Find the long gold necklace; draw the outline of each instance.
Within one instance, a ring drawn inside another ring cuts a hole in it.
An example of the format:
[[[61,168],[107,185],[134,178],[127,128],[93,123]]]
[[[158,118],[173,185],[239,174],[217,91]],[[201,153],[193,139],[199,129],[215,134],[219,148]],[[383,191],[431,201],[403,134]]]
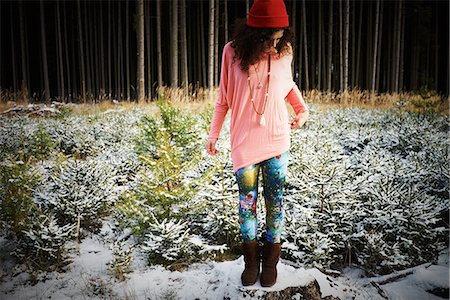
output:
[[[259,122],[260,126],[265,126],[266,123],[264,115],[268,99],[269,92],[270,78],[271,61],[271,57],[269,54],[268,59],[268,76],[266,90],[262,112],[258,112],[258,111],[255,106],[254,102],[253,91],[251,84],[250,77],[250,73],[248,73],[248,82],[252,107],[256,114],[260,116],[260,120]],[[263,77],[263,75],[262,74],[261,80],[259,83],[260,85]]]

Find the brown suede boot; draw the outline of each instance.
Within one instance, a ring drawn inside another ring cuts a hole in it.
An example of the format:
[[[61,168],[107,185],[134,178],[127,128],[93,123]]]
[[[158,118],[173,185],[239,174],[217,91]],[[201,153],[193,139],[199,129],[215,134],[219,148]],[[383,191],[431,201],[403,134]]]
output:
[[[281,251],[281,243],[272,243],[266,242],[263,247],[262,254],[262,272],[260,278],[260,282],[263,287],[269,287],[273,286],[276,282],[277,278],[277,269],[276,267],[279,260],[280,255]]]
[[[260,254],[258,242],[255,240],[250,241],[242,243],[242,249],[244,257],[245,264],[245,268],[241,276],[242,285],[247,286],[255,284],[260,271]]]

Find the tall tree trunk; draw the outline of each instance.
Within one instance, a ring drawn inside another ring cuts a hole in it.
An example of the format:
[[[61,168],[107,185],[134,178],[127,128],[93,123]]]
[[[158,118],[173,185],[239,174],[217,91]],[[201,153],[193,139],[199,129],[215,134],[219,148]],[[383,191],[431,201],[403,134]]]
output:
[[[85,33],[85,47],[86,69],[86,84],[87,94],[89,98],[89,101],[92,102],[92,80],[91,73],[92,75],[91,52],[91,42],[90,38],[89,31],[90,26],[89,26],[88,22],[90,18],[90,9],[88,12],[87,6],[87,2],[84,2],[84,15],[85,27],[84,25]]]
[[[126,10],[125,8],[126,13],[125,26],[125,37],[126,47],[125,45],[126,53],[125,52],[126,60],[126,97],[129,102],[130,98],[130,83],[131,85],[130,78],[130,62],[129,57],[130,59],[129,50],[129,21],[129,1],[125,0]],[[144,14],[143,10],[141,14]],[[145,96],[145,92],[144,90],[144,94]],[[139,3],[136,4],[140,5]],[[137,21],[140,22],[140,20]],[[144,26],[143,23],[142,26]]]
[[[181,37],[182,41],[181,46],[181,67],[182,87],[187,90],[189,84],[188,77],[188,67],[187,46],[187,38],[186,17],[186,0],[181,0],[181,21],[182,23],[180,29],[181,27]]]
[[[44,72],[44,88],[45,86],[44,93],[44,98],[46,101],[50,100],[50,85],[48,79],[48,74],[47,53],[47,44],[45,36],[45,24],[44,5],[44,1],[42,0],[39,2],[39,6],[41,13],[41,35],[42,57],[42,68]]]
[[[66,67],[67,85],[67,99],[72,102],[72,92],[73,94],[71,81],[72,80],[71,76],[69,58],[69,52],[71,53],[69,49],[67,36],[68,36],[66,20],[67,19],[66,14],[66,5],[64,1],[63,4],[63,16],[64,36],[64,48],[65,56],[64,54]]]
[[[250,4],[249,6],[249,0],[246,0],[246,18],[248,16]]]
[[[380,80],[380,75],[382,71],[381,66],[381,58],[382,42],[383,22],[383,17],[384,5],[383,0],[380,0],[380,9],[379,24],[379,28],[378,33],[379,31],[378,37],[379,35],[377,46],[377,67],[376,78],[375,91],[380,92],[379,82]]]
[[[65,89],[64,78],[65,80],[64,67],[62,45],[61,27],[61,23],[60,12],[59,2],[57,0],[56,5],[56,17],[57,27],[56,25],[57,31],[57,48],[58,58],[59,76],[58,80],[59,84],[59,96],[62,101],[65,97]]]
[[[319,22],[318,23],[319,26],[318,33],[318,74],[317,89],[320,90],[322,89],[322,81],[321,83],[322,76],[322,72],[321,74],[322,68],[322,41],[323,31],[322,27],[323,23],[322,10],[322,1],[319,0],[318,5],[318,13],[319,17],[318,18]]]
[[[303,30],[299,30],[300,32],[299,36],[298,55],[298,79],[300,86],[301,87],[302,87],[303,71],[303,39]],[[300,17],[301,21],[300,20],[300,24],[304,24],[301,22],[303,22],[302,17]]]
[[[404,84],[404,46],[405,26],[405,17],[403,14],[402,19],[401,31],[400,44],[401,42],[400,49],[400,68],[399,87],[400,91],[403,90]],[[438,54],[436,51],[436,62],[438,58]],[[437,72],[435,77],[436,83],[437,85]],[[436,29],[435,33],[437,34],[438,30]]]
[[[100,7],[100,39],[99,37],[100,43],[100,69],[101,85],[101,89],[100,89],[103,95],[106,95],[106,81],[105,70],[106,68],[105,63],[104,42],[104,32],[103,15],[103,11]]]
[[[137,54],[137,78],[138,82],[137,89],[138,99],[138,103],[143,103],[145,100],[145,77],[144,62],[145,64],[144,57],[145,53],[144,52],[144,22],[144,0],[137,0],[137,18],[138,23],[137,34],[138,32],[137,41],[138,42],[137,49],[138,49]]]
[[[172,28],[171,37],[171,84],[174,88],[178,87],[178,0],[173,0],[171,1],[172,5],[172,16],[171,20],[172,20],[171,24]]]
[[[219,35],[219,0],[216,0],[215,9],[215,13],[214,20],[215,18],[214,35],[214,85],[217,86],[218,84],[219,76],[218,72],[219,68],[219,62],[218,47],[219,41],[218,43]]]
[[[303,0],[302,3],[302,11],[303,19],[302,17],[303,27],[302,25],[303,29],[304,49],[304,53],[305,71],[305,89],[308,90],[309,90],[309,81],[308,62],[308,54],[307,47],[308,45],[307,40],[306,21],[306,6],[305,4],[306,0]]]
[[[296,1],[292,2],[292,19],[291,17],[292,23],[291,25],[292,31],[294,38],[296,38],[296,20],[297,18],[296,13],[297,15],[296,8]],[[292,60],[291,69],[293,70],[294,74],[294,76],[296,76],[295,65],[295,59]],[[294,52],[293,55],[295,55]],[[295,45],[295,42],[294,43]]]
[[[4,48],[0,47],[0,92],[3,90],[2,87],[2,82],[3,84],[2,77],[2,72],[3,68],[2,63],[2,55],[3,49]],[[0,41],[2,41],[2,33],[3,27],[1,21],[0,23]],[[2,93],[0,93],[0,98],[0,103],[3,102]],[[0,4],[0,16],[2,16],[2,7]]]
[[[19,2],[19,17],[21,45],[21,61],[22,73],[21,88],[22,100],[27,101],[29,96],[28,94],[30,90],[29,86],[28,73],[28,57],[26,41],[27,41],[26,36],[25,22],[23,12],[23,1],[21,0]]]
[[[88,41],[89,39],[89,45],[87,45],[86,53],[89,57],[89,61],[88,65],[90,76],[90,82],[89,86],[90,94],[90,100],[92,104],[95,100],[97,96],[96,90],[98,86],[96,80],[97,61],[95,59],[95,51],[97,48],[95,42],[96,40],[94,36],[96,30],[93,30],[94,26],[93,23],[94,19],[92,16],[94,12],[93,7],[95,3],[89,3],[89,7],[85,6],[88,10],[85,17],[87,34],[86,35]]]
[[[86,86],[84,62],[84,58],[83,39],[82,28],[81,13],[80,0],[77,1],[78,19],[78,26],[80,54],[81,77],[81,89],[82,93],[83,103],[86,104]]]
[[[344,63],[343,42],[344,37],[343,32],[342,8],[342,0],[339,0],[339,54],[340,52],[339,59],[339,84],[339,92],[343,91],[344,81],[343,77],[344,71],[344,66],[343,68]]]
[[[403,5],[402,0],[399,0],[398,5],[397,25],[396,25],[398,32],[396,35],[397,37],[396,43],[395,45],[396,49],[396,53],[395,57],[396,57],[395,63],[394,92],[398,93],[399,82],[400,62],[400,53],[401,45],[400,41],[401,41],[400,35],[402,28],[401,29],[402,19],[402,3]]]
[[[377,66],[377,61],[378,41],[379,20],[380,18],[380,0],[377,0],[376,5],[375,27],[374,40],[374,47],[372,65],[372,77],[371,75],[372,80],[371,85],[371,93],[375,93],[376,76]]]
[[[157,65],[158,87],[160,87],[163,85],[162,70],[162,59],[161,38],[161,0],[157,0],[156,3],[156,14],[157,20],[156,18],[157,28]]]
[[[361,43],[362,27],[362,23],[363,7],[364,1],[360,1],[359,4],[360,4],[359,17],[358,33],[357,44],[356,66],[355,71],[355,82],[354,84],[360,88],[361,88],[360,79],[360,75],[359,77],[360,72],[360,68],[361,50]]]
[[[107,47],[108,51],[107,56],[108,78],[108,98],[112,99],[111,98],[113,94],[112,89],[113,89],[112,84],[112,62],[111,57],[112,57],[111,53],[112,37],[112,27],[111,14],[112,16],[111,1],[113,0],[109,0],[108,3],[108,36]]]
[[[147,98],[148,100],[152,99],[152,90],[153,86],[152,79],[152,52],[150,38],[151,40],[151,10],[150,5],[151,7],[152,2],[148,1],[144,3],[145,15],[144,13],[145,26],[145,34],[146,32],[145,39],[146,46],[147,68]]]
[[[16,63],[16,59],[15,55],[16,51],[15,46],[15,41],[14,37],[15,37],[13,22],[14,18],[12,7],[14,6],[10,5],[10,20],[11,40],[11,52],[12,58],[11,56],[12,61],[11,62],[12,66],[13,84],[13,92],[14,96],[18,90],[17,78]],[[16,99],[14,98],[14,100],[18,100]]]
[[[328,34],[328,55],[327,72],[327,88],[328,92],[331,92],[332,86],[331,87],[332,69],[332,53],[333,23],[333,1],[329,1],[329,13]]]
[[[229,36],[228,29],[228,23],[229,25],[228,16],[228,0],[223,0],[224,2],[224,36],[225,42],[226,44],[229,40],[228,34]],[[295,35],[295,25],[294,28],[294,37]],[[293,17],[294,21],[295,19],[295,14]]]
[[[209,80],[207,76],[207,64],[206,60],[207,56],[206,49],[205,33],[204,18],[204,9],[203,2],[200,2],[199,9],[200,7],[200,17],[199,21],[200,25],[200,38],[201,42],[200,43],[201,47],[200,56],[201,69],[202,85],[206,85],[207,81],[209,84]]]
[[[122,31],[122,11],[121,2],[118,2],[118,19],[117,17],[118,23],[117,48],[117,58],[118,56],[117,63],[117,95],[119,99],[123,99],[123,67],[122,69],[123,63],[123,59],[122,38],[123,38]]]
[[[345,0],[345,21],[344,26],[345,24],[344,33],[344,87],[344,91],[347,90],[348,86],[348,76],[349,62],[348,58],[349,34],[349,0]]]
[[[212,98],[212,91],[214,83],[214,43],[215,39],[214,34],[214,28],[215,4],[215,0],[209,0],[209,42],[208,63],[208,86],[210,90],[210,94]]]

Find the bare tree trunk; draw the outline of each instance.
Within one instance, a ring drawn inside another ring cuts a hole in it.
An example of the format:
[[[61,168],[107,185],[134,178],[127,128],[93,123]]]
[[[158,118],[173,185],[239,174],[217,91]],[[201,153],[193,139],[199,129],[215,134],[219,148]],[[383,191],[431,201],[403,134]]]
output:
[[[92,62],[90,55],[91,51],[91,43],[88,29],[89,29],[90,25],[89,27],[88,21],[90,18],[90,9],[88,12],[87,8],[87,4],[88,3],[84,2],[84,15],[85,27],[84,25],[85,33],[85,44],[86,72],[86,81],[87,93],[89,97],[89,99],[92,103],[92,79],[91,74],[92,70],[91,65],[92,67],[91,60]]]
[[[294,38],[296,38],[296,25],[295,27],[297,17],[296,14],[297,14],[296,9],[296,1],[292,2],[292,19],[291,17],[292,23],[291,25],[292,31]],[[291,65],[291,69],[292,69],[294,73],[294,77],[296,75],[295,68],[295,61],[293,58]],[[293,55],[295,55],[294,52]]]
[[[104,93],[102,94],[106,94],[106,86],[105,71],[105,67],[104,46],[104,34],[103,15],[103,11],[104,10],[100,9],[100,57],[100,64],[101,84],[101,88],[100,90]]]
[[[364,1],[360,1],[359,21],[358,32],[357,44],[358,44],[357,48],[356,63],[355,74],[356,72],[355,79],[355,86],[361,87],[360,82],[359,76],[360,70],[361,47],[362,24],[362,20],[363,8]]]
[[[343,64],[344,66],[343,39],[343,30],[342,9],[342,0],[339,0],[339,54],[340,52],[339,59],[340,63],[339,64],[339,91],[343,91],[344,80],[343,77],[344,71]]]
[[[138,103],[143,103],[145,100],[145,75],[144,64],[145,64],[144,57],[145,53],[144,44],[144,0],[137,0],[137,18],[138,23],[137,34],[138,32],[137,41],[138,42],[137,49],[137,78],[138,82],[137,89],[138,99]]]
[[[57,48],[58,58],[59,76],[58,80],[59,84],[59,96],[61,100],[63,100],[65,96],[65,86],[64,81],[65,77],[64,70],[63,53],[62,48],[61,24],[59,2],[56,2],[56,8],[57,36],[58,43]]]
[[[146,54],[147,60],[147,99],[150,100],[152,99],[152,89],[153,85],[152,80],[152,52],[150,40],[151,38],[151,28],[150,19],[151,13],[150,6],[152,2],[148,1],[144,3],[144,7],[145,11],[146,11],[144,15],[145,25],[145,33],[146,31],[145,40],[147,52]]]
[[[319,27],[318,32],[318,74],[317,89],[320,90],[322,89],[321,83],[322,75],[321,70],[322,72],[322,41],[323,31],[322,26],[323,22],[322,11],[322,1],[319,0],[318,5],[318,15],[319,13],[318,22]]]
[[[224,0],[224,36],[225,42],[226,44],[229,40],[228,35],[229,35],[228,30],[228,22],[229,24],[228,17],[228,0]],[[293,27],[294,31],[294,37],[295,35],[295,26]],[[293,19],[295,19],[295,16],[293,16]]]
[[[0,47],[0,92],[2,91],[2,80],[1,76],[2,72],[2,52],[3,49],[4,48]],[[2,29],[2,24],[0,21],[0,41],[2,41],[2,33],[3,27]],[[0,99],[0,103],[3,102],[2,93],[0,93]],[[0,4],[0,17],[2,14],[2,7]]]
[[[12,63],[13,81],[13,91],[15,96],[18,89],[17,78],[16,63],[16,59],[15,55],[16,51],[15,46],[15,42],[14,37],[15,37],[13,20],[14,20],[13,16],[12,5],[10,5],[10,20],[11,40],[11,53],[12,57],[11,65]]]
[[[201,65],[202,83],[204,86],[208,81],[209,83],[207,76],[207,67],[206,59],[207,55],[206,52],[205,31],[205,27],[203,23],[204,21],[204,11],[203,2],[199,5],[200,11],[200,17],[199,21],[200,25],[200,38],[201,42],[200,43],[201,47],[200,56],[201,57],[200,61]]]
[[[395,63],[394,92],[397,93],[399,89],[399,85],[400,59],[400,50],[401,46],[400,39],[401,41],[400,35],[402,28],[401,29],[402,19],[402,0],[399,0],[398,5],[398,12],[397,21],[397,27],[398,33],[396,34],[397,38],[395,48],[396,46],[396,53],[395,57],[396,57]]]
[[[332,68],[332,53],[333,23],[333,1],[329,1],[329,12],[328,41],[328,56],[327,71],[328,69],[327,88],[328,92],[331,92],[332,86],[331,88]]]
[[[123,68],[122,70],[123,62],[122,37],[123,37],[122,32],[122,27],[121,2],[118,2],[118,12],[117,10],[118,16],[117,18],[118,22],[117,47],[117,87],[117,95],[119,99],[123,99]]]
[[[68,40],[67,36],[68,36],[66,21],[66,9],[64,1],[63,4],[63,13],[64,39],[64,48],[65,56],[64,54],[66,67],[67,85],[67,91],[66,95],[68,100],[71,101],[72,97],[71,75],[70,73],[69,54]]]
[[[376,75],[377,67],[377,60],[378,40],[378,31],[379,27],[380,11],[380,0],[377,0],[376,5],[375,29],[374,40],[374,47],[372,65],[372,74],[371,79],[372,77],[371,88],[371,93],[375,92]]]
[[[344,91],[348,89],[348,76],[349,62],[348,58],[349,32],[349,0],[345,0],[345,16],[344,43]]]
[[[83,39],[82,28],[81,13],[80,0],[77,1],[78,17],[78,26],[80,54],[81,75],[81,88],[83,100],[83,103],[86,104],[86,88],[85,75],[84,60]]]
[[[23,99],[21,100],[27,100],[29,96],[28,94],[29,92],[28,69],[28,57],[26,41],[26,32],[23,13],[23,4],[22,0],[20,0],[19,3],[19,12],[20,26],[21,48],[22,73],[21,90],[22,95]]]
[[[44,84],[45,88],[44,93],[44,97],[46,101],[50,100],[50,85],[48,79],[48,74],[47,53],[47,48],[45,34],[45,21],[44,8],[44,4],[43,0],[39,1],[39,5],[41,13],[41,35],[42,57],[42,68],[44,72]]]
[[[208,86],[210,90],[210,94],[212,98],[212,91],[214,83],[214,40],[215,42],[214,34],[214,28],[215,4],[215,0],[209,0],[209,37],[208,68]]]
[[[300,32],[299,38],[298,53],[298,75],[300,87],[302,85],[303,71],[303,32],[304,32],[303,30],[299,30]],[[303,24],[302,21],[301,19],[300,23]]]
[[[171,84],[174,88],[178,87],[178,0],[173,0],[171,1],[172,5],[172,16],[171,21],[172,19],[171,25],[172,23],[171,42]]]
[[[308,90],[309,90],[308,62],[308,57],[307,44],[308,46],[307,40],[306,21],[306,8],[305,4],[306,0],[303,0],[302,3],[303,12],[302,10],[303,19],[302,17],[303,24],[303,28],[304,48],[304,52],[305,58],[304,56],[305,62],[305,89]]]
[[[380,75],[382,70],[381,67],[381,58],[382,42],[383,22],[383,15],[384,5],[383,0],[380,0],[380,9],[379,24],[379,28],[378,33],[379,31],[378,37],[379,35],[377,46],[377,65],[376,80],[375,89],[378,93],[380,90],[379,83],[380,79]]]
[[[126,97],[129,102],[130,99],[130,83],[131,85],[130,78],[130,64],[129,57],[130,59],[129,50],[129,20],[129,1],[125,0],[126,9],[125,30],[125,40],[126,44],[125,48],[126,64]],[[144,14],[143,10],[141,14]],[[137,4],[139,7],[139,2]],[[140,19],[137,21],[140,22]],[[144,94],[145,96],[145,92],[144,90]],[[144,26],[143,23],[142,26]],[[143,7],[142,10],[144,9]],[[139,15],[138,18],[140,17]]]
[[[187,46],[187,39],[186,18],[186,0],[181,0],[181,36],[182,40],[181,47],[181,71],[182,83],[182,87],[187,90],[189,84],[188,75],[188,67]]]
[[[214,85],[217,86],[218,84],[219,76],[218,72],[219,68],[219,62],[218,47],[219,41],[218,43],[219,34],[219,30],[218,32],[219,26],[219,0],[216,0],[215,9],[215,15],[214,20],[215,18],[214,35]]]
[[[400,41],[401,39],[400,54],[400,70],[399,87],[400,91],[403,90],[404,82],[404,45],[405,25],[405,17],[403,14],[402,19],[401,34]],[[436,61],[437,63],[438,55],[437,50],[436,52]],[[437,72],[435,77],[436,83],[437,85]],[[438,30],[437,31],[437,27],[435,32],[437,35]],[[436,88],[437,90],[437,86],[436,84]]]
[[[109,0],[108,3],[108,53],[107,57],[108,73],[108,97],[111,98],[113,93],[112,92],[112,70],[111,51],[111,45],[112,41],[111,28],[112,28],[111,15],[112,14],[111,3],[112,0]]]
[[[162,60],[161,39],[161,0],[157,0],[156,2],[156,6],[157,20],[156,19],[157,25],[157,59],[158,67],[157,65],[158,81],[158,87],[160,87],[163,85],[162,72]]]

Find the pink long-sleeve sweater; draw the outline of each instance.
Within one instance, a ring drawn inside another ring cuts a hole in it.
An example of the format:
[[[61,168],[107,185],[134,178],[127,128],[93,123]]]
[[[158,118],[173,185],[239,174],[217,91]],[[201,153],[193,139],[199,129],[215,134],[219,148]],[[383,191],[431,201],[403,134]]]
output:
[[[255,107],[260,114],[263,110],[267,81],[267,68],[268,60],[265,59],[259,63],[258,74],[251,65],[248,73],[241,70],[239,60],[234,59],[234,48],[228,42],[223,48],[222,66],[219,90],[219,94],[215,104],[214,113],[208,138],[218,138],[226,115],[229,109],[231,110],[230,128],[231,140],[231,152],[234,172],[241,168],[269,159],[283,153],[290,148],[290,131],[289,116],[285,101],[286,97],[297,115],[308,109],[298,88],[292,78],[291,67],[292,55],[271,55],[271,70],[267,104],[264,112],[265,126],[260,125],[261,116],[256,113],[252,106],[247,74],[250,74],[250,79]],[[255,88],[261,79],[262,89]]]

